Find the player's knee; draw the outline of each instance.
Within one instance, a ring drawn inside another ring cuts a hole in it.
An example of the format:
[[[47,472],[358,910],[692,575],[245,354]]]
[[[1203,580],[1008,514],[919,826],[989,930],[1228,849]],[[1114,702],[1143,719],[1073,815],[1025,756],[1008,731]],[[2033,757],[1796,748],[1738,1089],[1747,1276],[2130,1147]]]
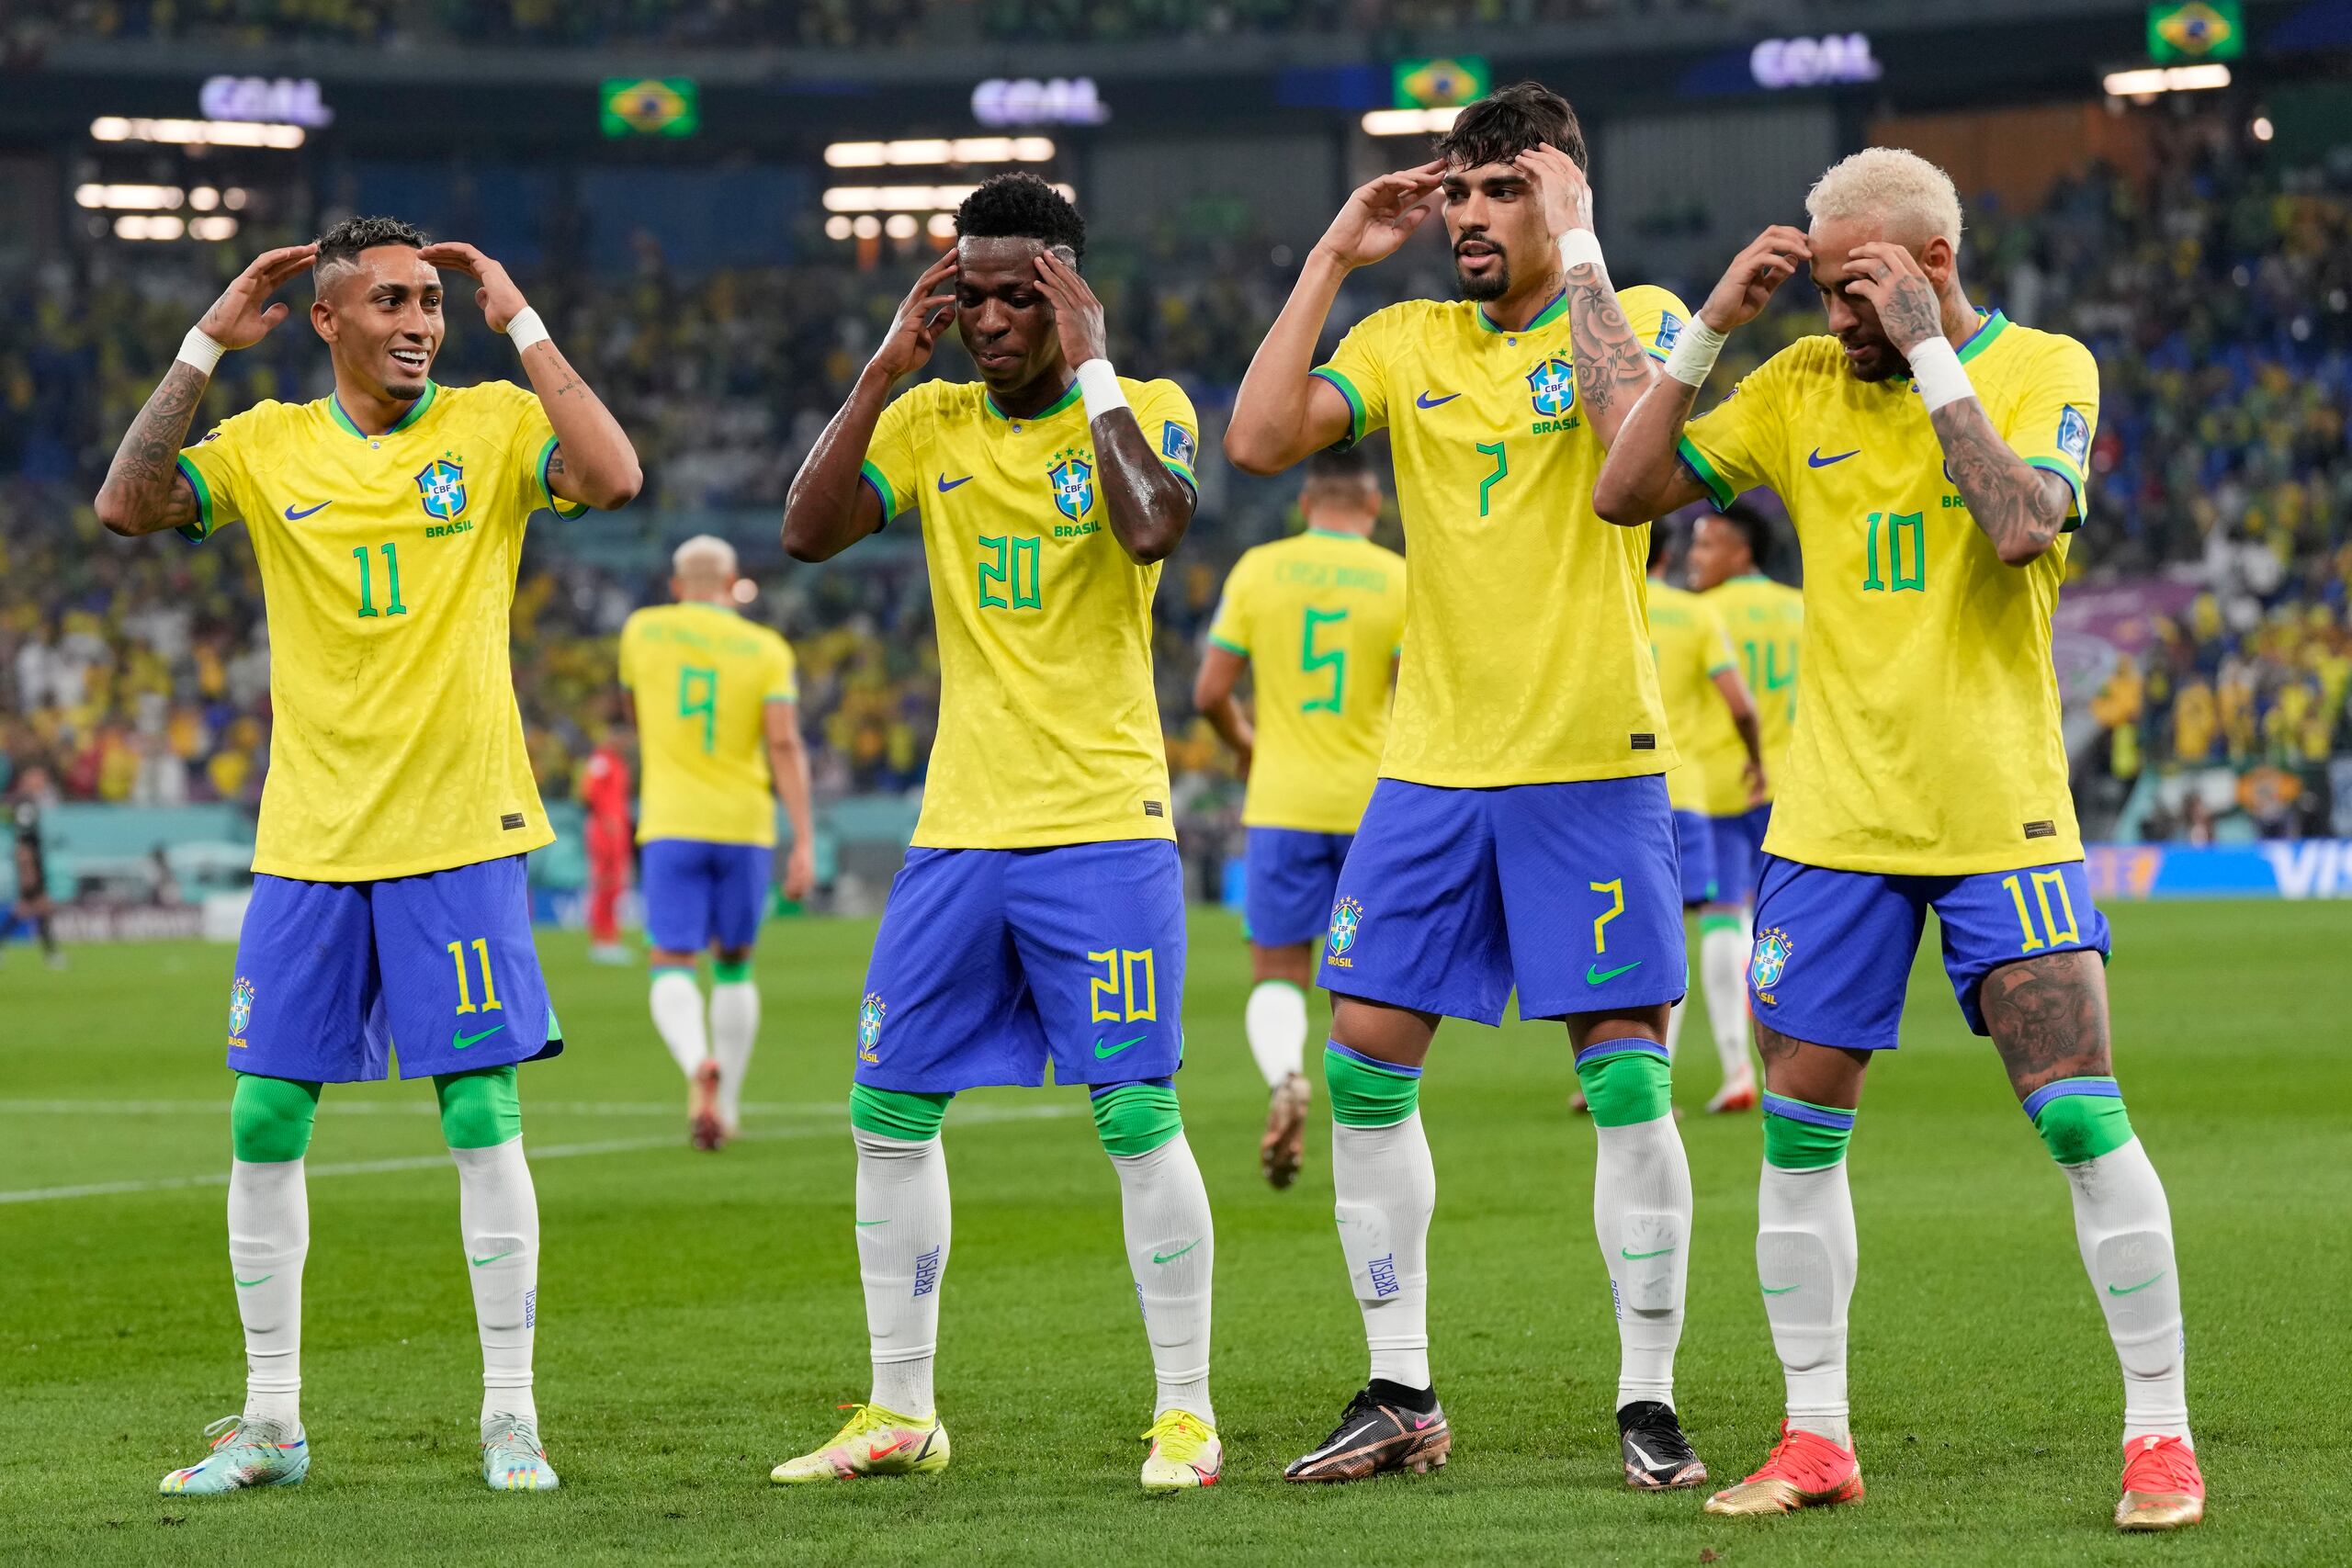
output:
[[[1671,1069],[1661,1046],[1645,1038],[1627,1038],[1590,1047],[1578,1057],[1576,1069],[1596,1126],[1606,1127],[1628,1126],[1653,1122],[1671,1115]]]
[[[713,978],[715,984],[738,984],[749,981],[752,974],[751,953],[749,949],[723,950],[713,959]]]
[[[1816,1104],[1769,1092],[1763,1095],[1765,1157],[1769,1166],[1786,1170],[1821,1169],[1837,1165],[1845,1158],[1858,1111]]]
[[[1335,1122],[1342,1125],[1373,1128],[1394,1126],[1417,1113],[1421,1069],[1377,1060],[1333,1042],[1327,1043],[1325,1060],[1326,1081]]]
[[[1157,1079],[1099,1087],[1091,1091],[1090,1106],[1099,1137],[1106,1152],[1114,1157],[1131,1157],[1153,1152],[1182,1132],[1182,1119],[1176,1094],[1170,1080]]]
[[[2023,1107],[2054,1160],[2063,1166],[2077,1165],[2109,1153],[2131,1142],[2134,1135],[2116,1080],[2107,1077],[2077,1077],[2057,1080],[2028,1095]]]
[[[239,1074],[232,1096],[232,1150],[235,1158],[248,1163],[280,1163],[302,1158],[310,1143],[321,1084],[247,1074]]]
[[[849,1100],[853,1130],[902,1142],[928,1142],[939,1134],[952,1094],[915,1093],[854,1085]]]
[[[493,1147],[519,1137],[521,1132],[517,1071],[513,1065],[462,1074],[435,1075],[435,1083],[445,1142],[453,1150]]]

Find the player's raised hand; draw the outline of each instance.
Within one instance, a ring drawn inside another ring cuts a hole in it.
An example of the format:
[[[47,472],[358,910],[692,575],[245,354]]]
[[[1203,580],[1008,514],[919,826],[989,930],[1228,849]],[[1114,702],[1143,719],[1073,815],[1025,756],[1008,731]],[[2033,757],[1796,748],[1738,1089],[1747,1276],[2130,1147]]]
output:
[[[1772,295],[1813,256],[1809,239],[1803,231],[1786,225],[1772,225],[1739,253],[1697,311],[1701,321],[1716,332],[1728,332],[1753,320],[1770,301]]]
[[[958,262],[958,252],[952,246],[922,271],[900,305],[885,337],[873,356],[871,365],[893,379],[910,373],[924,365],[938,339],[956,318],[955,281]]]
[[[1906,355],[1917,344],[1943,334],[1940,305],[1934,286],[1908,249],[1880,240],[1856,245],[1844,270],[1850,292],[1871,302],[1888,340]]]
[[[1035,263],[1041,288],[1054,307],[1057,336],[1066,360],[1072,369],[1095,358],[1108,359],[1103,307],[1080,275],[1050,248],[1039,255]]]
[[[258,342],[288,316],[291,308],[284,302],[267,303],[272,293],[313,265],[317,249],[315,243],[266,252],[252,262],[228,287],[199,320],[198,330],[227,349],[242,349]]]
[[[1434,210],[1427,200],[1441,182],[1445,161],[1437,158],[1422,165],[1377,177],[1353,191],[1317,245],[1346,266],[1351,268],[1374,263],[1395,253]]]
[[[504,333],[514,318],[528,307],[526,299],[502,265],[466,243],[444,242],[424,246],[419,254],[427,265],[461,273],[477,281],[476,301],[492,330]]]
[[[1571,230],[1593,230],[1593,192],[1587,175],[1567,154],[1545,142],[1518,154],[1512,164],[1534,182],[1549,235],[1555,241]]]

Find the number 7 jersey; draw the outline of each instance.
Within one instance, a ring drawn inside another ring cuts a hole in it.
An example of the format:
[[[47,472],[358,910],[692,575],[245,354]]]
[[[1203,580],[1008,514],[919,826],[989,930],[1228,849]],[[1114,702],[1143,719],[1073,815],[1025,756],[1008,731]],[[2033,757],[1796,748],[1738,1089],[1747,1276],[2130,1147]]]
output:
[[[1092,433],[1077,387],[1036,416],[1007,417],[978,383],[933,380],[909,389],[882,412],[862,470],[888,520],[909,506],[918,508],[937,627],[942,688],[938,723],[915,847],[1012,849],[1175,836],[1151,656],[1151,604],[1161,568],[1133,562],[1111,529]],[[1147,443],[1170,470],[1191,486],[1198,427],[1189,399],[1173,382],[1119,379]]]

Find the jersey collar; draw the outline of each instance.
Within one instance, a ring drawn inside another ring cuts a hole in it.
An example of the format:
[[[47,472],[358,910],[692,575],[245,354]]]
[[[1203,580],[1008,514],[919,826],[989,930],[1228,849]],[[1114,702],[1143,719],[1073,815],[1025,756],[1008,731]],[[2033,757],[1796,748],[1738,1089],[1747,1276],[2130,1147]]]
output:
[[[416,423],[435,400],[438,390],[437,383],[428,379],[424,394],[413,402],[406,413],[384,433],[386,436],[396,434]],[[328,400],[332,415],[335,423],[349,434],[359,439],[381,439],[381,436],[369,437],[356,426],[341,406],[338,399],[331,394]]]
[[[1480,326],[1488,333],[1502,334],[1508,331],[1513,335],[1522,335],[1550,325],[1566,312],[1566,292],[1564,288],[1528,325],[1520,329],[1504,329],[1492,321],[1481,304],[1476,313]]]
[[[1306,536],[1346,540],[1359,540],[1363,536],[1344,531],[1310,526],[1303,530]]]
[[[1957,350],[1957,357],[1963,364],[1986,351],[2010,324],[1998,309],[1988,311],[1979,310],[1980,322],[1976,330]]]
[[[1033,415],[1020,416],[1023,421],[1032,423],[1052,417],[1065,411],[1080,399],[1082,390],[1074,379],[1071,384],[1053,404]],[[1001,420],[1009,420],[1012,418],[996,404],[991,394],[984,391],[984,404],[989,413]]]

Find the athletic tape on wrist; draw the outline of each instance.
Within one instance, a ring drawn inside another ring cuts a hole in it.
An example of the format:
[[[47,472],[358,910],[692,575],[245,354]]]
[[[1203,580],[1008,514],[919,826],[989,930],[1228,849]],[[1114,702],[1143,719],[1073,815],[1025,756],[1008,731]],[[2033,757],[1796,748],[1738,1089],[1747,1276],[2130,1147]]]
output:
[[[1683,326],[1664,365],[1664,374],[1694,388],[1703,385],[1712,370],[1727,338],[1727,333],[1716,331],[1694,315]]]
[[[1596,235],[1589,229],[1575,229],[1563,233],[1557,241],[1557,249],[1564,269],[1588,265],[1606,268],[1603,254]]]
[[[1924,405],[1930,414],[1951,403],[1976,396],[1973,386],[1950,341],[1940,336],[1921,342],[1906,354]]]
[[[1119,385],[1115,372],[1108,359],[1097,357],[1087,361],[1078,367],[1076,376],[1085,404],[1090,423],[1110,412],[1130,407]]]
[[[188,364],[209,377],[227,349],[198,328],[191,328],[185,336],[175,357],[176,361]]]
[[[519,355],[538,344],[548,340],[550,335],[535,308],[526,307],[509,321],[506,333]]]

